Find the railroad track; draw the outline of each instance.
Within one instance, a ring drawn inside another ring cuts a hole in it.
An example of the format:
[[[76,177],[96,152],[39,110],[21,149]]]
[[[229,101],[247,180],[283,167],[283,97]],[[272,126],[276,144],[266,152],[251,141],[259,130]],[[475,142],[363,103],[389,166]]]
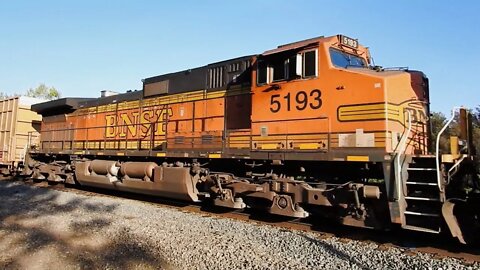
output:
[[[192,213],[196,213],[200,215],[221,218],[226,218],[264,225],[279,227],[288,230],[293,230],[309,232],[314,232],[320,238],[337,237],[344,241],[354,240],[368,242],[372,242],[378,245],[378,249],[386,249],[393,247],[404,249],[406,253],[425,253],[432,254],[438,258],[449,257],[460,259],[467,263],[472,263],[476,261],[480,261],[480,248],[462,245],[451,239],[423,233],[407,232],[400,230],[393,230],[388,232],[343,226],[339,226],[327,220],[315,218],[295,219],[257,213],[249,209],[233,211],[212,206],[188,203],[180,201],[165,199],[152,196],[131,193],[108,190],[100,190],[87,187],[67,186],[60,184],[50,184],[46,182],[38,182],[31,179],[17,179],[3,179],[7,181],[20,181],[27,185],[54,190],[66,192],[71,192],[87,196],[94,196],[129,199],[130,200],[137,200],[155,207],[164,207],[173,208],[183,212]]]

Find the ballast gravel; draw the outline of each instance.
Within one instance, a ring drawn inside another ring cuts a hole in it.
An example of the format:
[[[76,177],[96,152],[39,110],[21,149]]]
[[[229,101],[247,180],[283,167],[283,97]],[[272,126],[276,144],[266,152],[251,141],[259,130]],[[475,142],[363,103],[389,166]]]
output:
[[[87,196],[71,192],[65,192],[25,185],[20,182],[0,181],[0,269],[480,269],[480,263],[465,265],[462,261],[451,258],[436,259],[428,254],[416,253],[410,254],[399,248],[380,249],[377,244],[351,240],[345,241],[335,237],[321,238],[316,234],[303,232],[185,212],[174,208],[157,206],[134,200],[101,196]]]

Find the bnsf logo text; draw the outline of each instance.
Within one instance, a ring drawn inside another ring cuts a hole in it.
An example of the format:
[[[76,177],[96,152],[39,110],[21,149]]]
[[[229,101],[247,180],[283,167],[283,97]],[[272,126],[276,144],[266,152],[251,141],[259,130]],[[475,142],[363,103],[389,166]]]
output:
[[[125,137],[129,134],[129,137],[147,137],[151,135],[153,130],[155,136],[164,135],[166,131],[166,127],[167,119],[173,115],[172,108],[162,108],[156,109],[150,108],[152,109],[147,109],[141,112],[140,111],[120,112],[118,114],[108,115],[105,116],[106,125],[105,132],[105,138]]]

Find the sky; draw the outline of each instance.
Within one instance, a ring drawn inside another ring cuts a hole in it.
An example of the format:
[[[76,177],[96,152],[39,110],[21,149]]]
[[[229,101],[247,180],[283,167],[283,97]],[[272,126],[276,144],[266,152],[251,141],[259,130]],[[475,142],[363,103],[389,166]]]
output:
[[[98,97],[101,90],[123,91],[143,88],[140,79],[204,65],[214,62],[246,55],[261,53],[279,45],[313,37],[343,34],[358,39],[361,44],[369,47],[376,64],[386,67],[406,67],[425,72],[430,81],[431,110],[447,113],[454,106],[474,107],[480,105],[479,83],[480,71],[480,1],[413,0],[385,1],[263,0],[219,1],[203,0],[163,1],[84,0],[80,1],[14,1],[0,0],[0,91],[8,93],[24,93],[42,83],[57,88],[64,97]]]

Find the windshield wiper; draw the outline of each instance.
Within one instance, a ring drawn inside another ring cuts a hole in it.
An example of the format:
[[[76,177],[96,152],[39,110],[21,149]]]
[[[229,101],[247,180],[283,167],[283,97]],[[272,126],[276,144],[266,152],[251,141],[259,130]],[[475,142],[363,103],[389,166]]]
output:
[[[349,55],[344,53],[341,53],[342,56],[347,60],[348,64],[344,66],[346,67],[344,68],[346,68],[351,65],[351,59]]]

